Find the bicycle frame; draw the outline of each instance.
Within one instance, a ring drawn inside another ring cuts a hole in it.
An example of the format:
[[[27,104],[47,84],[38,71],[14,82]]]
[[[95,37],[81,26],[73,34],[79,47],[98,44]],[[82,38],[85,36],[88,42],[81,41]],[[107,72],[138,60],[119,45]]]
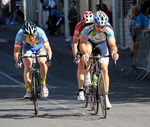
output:
[[[106,118],[107,111],[106,106],[106,95],[107,91],[106,93],[105,83],[103,75],[101,68],[101,66],[100,59],[104,57],[110,57],[110,55],[105,56],[101,56],[100,55],[96,56],[90,56],[89,58],[91,61],[90,71],[91,77],[91,86],[89,86],[93,89],[90,92],[89,97],[91,100],[91,101],[93,104],[91,109],[93,109],[95,114],[97,114],[99,109],[99,101],[101,102],[101,106],[102,112],[103,117]],[[85,69],[87,64],[87,62],[85,65]],[[96,78],[96,79],[93,78],[97,77]],[[97,81],[94,81],[95,80]]]
[[[31,96],[32,94],[31,100],[33,101],[35,113],[35,116],[37,116],[38,112],[38,98],[40,98],[40,93],[41,89],[40,85],[39,76],[40,71],[39,70],[37,67],[37,63],[36,60],[37,62],[37,57],[46,57],[48,62],[49,60],[48,52],[46,55],[36,55],[36,52],[32,52],[34,53],[30,56],[20,56],[22,54],[19,54],[19,60],[19,62],[21,58],[31,58],[32,60],[32,65],[30,71],[32,76],[31,87],[30,85],[31,89]]]

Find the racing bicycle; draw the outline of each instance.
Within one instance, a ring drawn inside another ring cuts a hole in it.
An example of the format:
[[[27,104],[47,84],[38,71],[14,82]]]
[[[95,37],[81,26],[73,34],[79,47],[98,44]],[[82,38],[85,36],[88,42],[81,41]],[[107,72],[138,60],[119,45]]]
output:
[[[41,85],[40,84],[39,76],[40,72],[38,67],[37,69],[37,58],[40,57],[46,57],[47,59],[46,63],[47,62],[49,61],[49,56],[47,52],[46,55],[36,55],[36,52],[33,52],[33,54],[29,56],[21,56],[21,52],[19,55],[19,62],[21,62],[21,58],[31,58],[32,60],[32,65],[30,70],[31,74],[31,80],[32,78],[31,83],[31,87],[30,85],[31,89],[31,101],[33,101],[34,107],[35,116],[37,116],[38,112],[38,98],[40,98]]]
[[[102,114],[103,118],[106,118],[107,114],[106,99],[106,95],[108,94],[106,90],[106,87],[104,78],[103,73],[101,69],[101,64],[100,59],[106,57],[111,57],[111,55],[103,56],[98,55],[96,56],[90,56],[89,58],[91,61],[90,69],[88,70],[90,70],[91,84],[89,86],[83,85],[84,89],[85,97],[84,103],[84,107],[87,107],[88,106],[88,102],[90,102],[91,111],[92,109],[96,115],[97,114],[99,110],[99,104],[100,102]],[[114,67],[116,67],[116,60],[114,60]],[[87,66],[87,60],[85,63],[85,70]]]

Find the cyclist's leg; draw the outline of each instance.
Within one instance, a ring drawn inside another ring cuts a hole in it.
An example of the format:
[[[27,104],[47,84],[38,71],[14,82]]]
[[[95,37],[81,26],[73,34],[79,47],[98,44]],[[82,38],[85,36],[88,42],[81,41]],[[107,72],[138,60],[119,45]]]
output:
[[[109,80],[108,69],[109,59],[107,56],[106,58],[102,58],[100,62],[101,64],[101,69],[103,73],[105,81],[107,93],[109,90]],[[96,55],[99,54],[102,56],[108,55],[109,54],[107,46],[106,40],[102,42],[101,42],[97,45],[95,47],[95,53]]]
[[[80,60],[79,64],[78,65],[77,75],[78,81],[79,92],[77,97],[79,101],[80,100],[84,100],[85,99],[84,96],[83,90],[84,76],[84,65],[82,61]],[[87,46],[87,52],[89,52],[91,51],[91,45],[89,44],[85,45]],[[78,48],[78,50],[79,50],[79,49]],[[89,53],[89,54],[90,54],[91,53]]]
[[[89,85],[91,85],[91,79],[89,70],[90,68],[91,62],[92,61],[88,60],[86,70],[85,71],[84,84],[88,86]],[[86,51],[89,57],[91,55],[92,51],[92,44],[88,41],[86,45]]]
[[[85,100],[83,88],[84,76],[84,69],[83,62],[80,60],[78,64],[77,73],[78,85],[79,91],[78,89],[77,99],[81,101],[84,101]],[[79,53],[80,52],[79,45],[78,43],[77,48]],[[80,56],[81,57],[82,57],[81,53]]]
[[[77,74],[78,81],[78,85],[79,89],[83,89],[83,85],[84,77],[84,67],[82,61],[80,61],[78,65]]]
[[[92,44],[89,42],[87,42],[86,47],[88,55],[90,56],[92,52]],[[89,59],[87,63],[86,74],[89,74],[90,65],[91,65],[90,61]]]
[[[107,56],[106,58],[102,58],[100,62],[101,62],[101,69],[103,73],[106,87],[107,97],[106,95],[106,100],[107,108],[111,108],[112,107],[110,103],[108,98],[109,86],[109,78],[108,69],[109,59]],[[95,52],[96,54],[100,54],[100,55],[104,56],[109,54],[107,46],[106,40],[102,42],[95,46]]]
[[[38,57],[38,62],[40,66],[41,81],[41,92],[44,97],[47,97],[49,93],[48,88],[46,86],[46,80],[48,68],[46,64],[45,65],[46,60],[46,57]],[[41,44],[39,45],[38,46],[37,54],[40,55],[46,55],[46,52],[43,45]]]
[[[38,57],[38,62],[40,66],[40,70],[41,80],[41,85],[45,85],[46,83],[46,79],[48,68],[46,64],[45,65],[46,59],[46,57]],[[39,45],[33,48],[32,47],[32,51],[36,51],[36,54],[39,55],[46,55],[46,52],[42,44],[39,44]]]
[[[83,78],[84,74],[84,63],[80,60],[79,64],[78,65],[77,76],[79,80],[77,81],[81,83],[79,83],[79,88],[83,88],[83,84],[84,76]],[[88,43],[87,41],[86,47],[87,51],[86,52],[88,53],[89,57],[92,51],[92,46],[89,41]],[[77,47],[79,52],[80,52],[79,45]],[[81,75],[81,79],[80,77]],[[89,65],[89,64],[88,63],[88,65]],[[80,86],[80,84],[81,84],[81,85]]]
[[[25,58],[23,59],[24,67],[24,79],[26,86],[26,92],[27,92],[25,96],[25,98],[30,96],[31,90],[30,86],[31,84],[31,75],[30,70],[32,63],[31,59],[27,58]],[[31,55],[32,54],[32,50],[31,52],[30,47],[24,46],[26,45],[23,45],[22,52],[23,55]]]
[[[84,75],[84,69],[83,62],[80,60],[78,64],[77,73],[78,84],[79,92],[82,91],[83,91],[83,87]],[[80,52],[79,46],[80,44],[80,39],[79,42],[77,46],[77,51]],[[80,54],[79,54],[81,58],[82,56],[81,52]]]
[[[78,81],[78,85],[79,89],[77,97],[78,100],[83,101],[85,100],[83,88],[84,76],[84,68],[83,63],[81,60],[78,65],[77,75]]]

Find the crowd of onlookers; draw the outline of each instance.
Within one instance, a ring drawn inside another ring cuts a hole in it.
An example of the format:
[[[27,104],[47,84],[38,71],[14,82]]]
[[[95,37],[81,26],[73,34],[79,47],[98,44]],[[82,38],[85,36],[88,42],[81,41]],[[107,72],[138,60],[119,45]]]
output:
[[[136,0],[132,0],[131,3],[131,7],[129,11],[128,12],[127,17],[129,21],[129,35],[131,35],[133,40],[133,48],[134,52],[133,54],[135,55],[136,59],[134,64],[136,65],[137,58],[139,45],[139,38],[141,33],[143,33],[143,38],[147,32],[150,32],[150,1],[144,0],[140,0],[140,5],[138,5],[136,4]]]
[[[0,20],[0,24],[18,24],[23,22],[24,20],[24,14],[21,10],[21,7],[20,6],[16,4],[15,9],[12,13],[9,11],[9,2],[4,5],[2,3],[1,5]]]
[[[56,1],[54,0],[50,0],[49,2],[45,0],[40,0],[43,11],[46,11],[47,13],[48,18],[46,22],[44,23],[47,25],[46,34],[49,35],[57,34],[57,31],[64,22],[64,1],[62,0],[60,0],[60,3],[56,3]],[[5,4],[7,5],[2,5],[2,13],[0,13],[0,24],[15,24],[22,23],[24,20],[24,15],[19,6],[16,6],[16,10],[11,14],[9,13],[9,9],[8,5],[9,3]],[[70,41],[73,35],[74,29],[76,25],[81,19],[82,15],[81,17],[77,12],[76,7],[76,1],[74,0],[72,0],[70,4],[70,5],[68,13],[68,18],[69,22],[70,38],[68,38],[68,41]],[[112,17],[111,13],[108,9],[106,5],[107,4],[100,4],[96,5],[96,11],[100,10],[104,11],[108,16],[109,17],[109,21],[112,25]],[[59,5],[59,9],[57,9],[57,4]]]
[[[138,33],[142,31],[145,36],[145,33],[150,31],[149,18],[150,20],[150,2],[146,0],[140,0],[140,6],[136,5],[136,0],[131,0],[131,7],[128,13],[127,17],[129,21],[129,35],[131,35],[133,40],[135,54],[137,54],[138,44]],[[57,34],[57,31],[64,22],[64,5],[63,0],[61,0],[59,4],[54,0],[51,0],[48,2],[44,0],[40,0],[43,10],[47,12],[48,20],[44,23],[47,25],[47,29],[46,31],[47,35],[50,35]],[[6,5],[2,5],[1,8],[2,11],[0,13],[0,24],[15,24],[22,23],[24,20],[24,15],[19,6],[18,7],[17,5],[15,10],[11,15],[9,12],[8,2]],[[74,0],[72,0],[70,6],[68,14],[69,25],[70,29],[70,35],[71,37],[67,39],[70,40],[73,35],[74,29],[76,25],[81,19],[82,16],[78,15],[76,8],[76,1]],[[105,12],[109,18],[109,21],[112,26],[112,16],[111,12],[108,8],[106,4],[98,4],[94,7],[96,7],[96,11],[97,11],[101,10]],[[59,5],[59,9],[57,9],[57,4]]]

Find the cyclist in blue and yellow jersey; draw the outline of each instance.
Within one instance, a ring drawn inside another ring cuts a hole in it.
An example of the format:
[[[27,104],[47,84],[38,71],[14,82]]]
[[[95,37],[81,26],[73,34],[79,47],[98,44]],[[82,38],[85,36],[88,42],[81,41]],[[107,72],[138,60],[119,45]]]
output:
[[[116,60],[119,58],[118,49],[116,45],[116,43],[112,26],[109,24],[108,20],[109,20],[107,15],[102,11],[97,11],[95,15],[94,16],[94,22],[93,24],[88,26],[83,29],[80,41],[80,50],[82,54],[82,58],[81,59],[84,63],[85,61],[85,55],[86,57],[87,55],[88,59],[91,54],[93,50],[95,54],[95,55],[99,54],[103,56],[108,55],[109,53],[106,40],[107,42],[108,40],[109,47],[110,45],[111,55],[114,60],[114,54],[116,54]],[[108,68],[109,58],[107,57],[108,58],[103,58],[101,62],[101,68],[104,75],[105,82],[106,86],[107,93],[109,92],[109,81]],[[85,74],[85,79],[87,84],[91,84],[91,81],[89,72],[87,72],[86,76]],[[106,101],[107,107],[108,109],[112,107],[110,103],[108,98],[108,94],[107,94]]]
[[[74,56],[74,60],[78,66],[77,72],[78,84],[79,89],[77,97],[78,100],[83,101],[85,99],[84,96],[83,88],[84,74],[84,67],[82,61],[79,60],[81,59],[77,57],[80,57],[80,53],[81,54],[79,49],[80,39],[81,34],[84,27],[93,23],[94,21],[94,14],[90,11],[85,11],[83,17],[82,16],[82,21],[77,24],[74,31],[73,40],[73,44],[72,51]]]
[[[48,52],[49,56],[49,63],[48,61],[45,65],[46,58],[44,57],[40,57],[38,58],[38,62],[40,66],[41,82],[41,94],[45,97],[47,97],[49,93],[48,89],[46,86],[46,78],[49,65],[50,67],[51,65],[52,51],[48,40],[43,30],[35,25],[34,23],[30,21],[26,21],[23,26],[18,32],[16,36],[14,47],[14,56],[16,63],[16,68],[20,68],[22,67],[22,63],[18,63],[18,58],[22,45],[22,55],[28,56],[29,55],[33,55],[31,54],[35,51],[37,55],[46,55],[46,52]],[[31,81],[31,75],[30,70],[32,63],[31,58],[25,58],[23,59],[24,67],[24,79],[26,86],[26,93],[24,97],[26,99],[30,99],[31,97],[31,87],[30,89]]]

